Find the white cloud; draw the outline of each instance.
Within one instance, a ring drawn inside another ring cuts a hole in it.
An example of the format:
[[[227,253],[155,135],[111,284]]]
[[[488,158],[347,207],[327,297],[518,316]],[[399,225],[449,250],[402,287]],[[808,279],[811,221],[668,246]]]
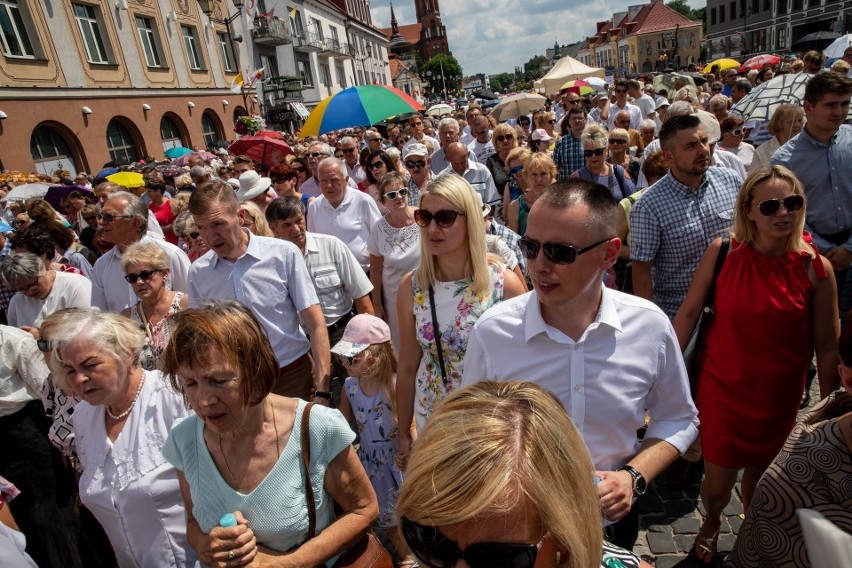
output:
[[[447,30],[449,47],[464,69],[465,74],[512,72],[515,66],[520,66],[534,56],[542,54],[557,41],[560,45],[579,41],[594,33],[596,22],[609,19],[613,12],[626,11],[628,5],[640,4],[642,0],[599,0],[592,2],[576,0],[444,0],[440,5],[442,20]],[[372,0],[371,10],[374,24],[381,28],[390,27],[390,0]],[[398,0],[392,5],[400,26],[415,23],[414,0]],[[703,5],[702,0],[688,0],[692,7]]]

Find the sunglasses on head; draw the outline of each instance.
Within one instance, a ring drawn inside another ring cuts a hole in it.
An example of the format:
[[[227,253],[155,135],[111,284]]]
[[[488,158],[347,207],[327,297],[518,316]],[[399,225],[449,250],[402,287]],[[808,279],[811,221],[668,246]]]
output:
[[[550,261],[557,264],[571,264],[575,262],[576,257],[589,251],[602,244],[611,240],[611,238],[604,239],[586,247],[578,249],[570,245],[555,243],[540,243],[534,240],[525,238],[521,238],[518,242],[521,251],[528,260],[533,260],[538,256],[539,250],[543,249],[545,257]]]
[[[778,212],[782,203],[787,212],[795,212],[800,210],[804,205],[804,197],[800,195],[791,195],[782,199],[771,199],[760,202],[757,206],[761,214],[765,216],[771,216]]]
[[[597,148],[599,149],[591,150],[584,150],[584,152],[583,153],[585,157],[600,156],[604,155],[605,149],[603,148]]]
[[[506,134],[508,135],[500,135],[496,137],[496,142],[513,141],[514,139],[514,135],[510,134]]]
[[[532,568],[535,564],[538,552],[550,535],[546,534],[535,544],[520,544],[484,542],[472,544],[463,550],[459,550],[455,543],[443,536],[434,527],[424,526],[402,517],[401,522],[403,536],[412,552],[421,562],[430,568],[452,568],[461,559],[472,568]]]
[[[614,144],[618,145],[627,144],[628,141],[625,139],[611,139],[609,140],[610,144]]]
[[[374,162],[370,164],[370,168],[374,170],[382,167],[385,166],[384,162],[380,160],[381,161]]]
[[[422,168],[426,166],[426,161],[424,160],[418,160],[416,161],[405,161],[405,166],[410,169],[418,168]]]
[[[404,197],[408,196],[409,192],[408,188],[399,188],[401,189],[385,192],[384,197],[388,200],[394,200],[398,197]]]
[[[140,279],[145,282],[151,279],[154,274],[162,272],[159,268],[154,270],[144,271],[137,273],[129,273],[123,277],[127,282],[132,284],[136,283]]]
[[[459,216],[465,214],[454,210],[440,210],[433,213],[427,210],[421,209],[417,209],[414,213],[415,222],[420,226],[426,228],[434,220],[438,227],[445,228],[451,227]]]

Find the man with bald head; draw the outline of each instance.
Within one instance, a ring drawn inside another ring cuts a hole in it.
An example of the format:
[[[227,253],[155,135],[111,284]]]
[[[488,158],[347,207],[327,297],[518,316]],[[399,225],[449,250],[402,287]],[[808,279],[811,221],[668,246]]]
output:
[[[300,193],[309,195],[313,197],[319,197],[322,193],[317,176],[318,166],[321,161],[328,157],[334,157],[334,147],[324,142],[318,141],[311,144],[308,149],[307,157],[308,165],[311,171],[311,177],[302,184],[299,189]],[[357,185],[350,181],[349,183],[350,187],[357,189]]]
[[[432,154],[431,159],[431,170],[433,174],[438,174],[450,165],[446,158],[444,147],[455,142],[459,142],[460,136],[459,137],[460,129],[457,119],[446,117],[441,120],[438,126],[438,134],[441,147]],[[472,161],[478,161],[473,151],[469,151],[469,156]]]
[[[615,117],[614,128],[621,128],[628,132],[628,147],[634,147],[637,149],[637,154],[642,152],[644,148],[639,131],[631,127],[631,115],[628,111],[624,110],[618,112]]]
[[[501,200],[490,172],[484,164],[470,161],[468,148],[460,142],[455,142],[448,145],[444,149],[449,166],[438,175],[444,175],[450,173],[454,173],[464,178],[482,198],[483,203],[494,206],[499,204]]]

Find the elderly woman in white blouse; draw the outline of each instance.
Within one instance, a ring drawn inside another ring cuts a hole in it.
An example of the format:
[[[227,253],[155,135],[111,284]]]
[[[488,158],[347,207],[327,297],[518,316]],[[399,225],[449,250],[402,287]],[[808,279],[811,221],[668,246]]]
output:
[[[164,458],[161,450],[175,421],[190,414],[181,396],[171,389],[158,371],[144,371],[138,364],[140,354],[146,343],[146,336],[136,323],[119,315],[87,309],[62,322],[52,334],[50,342],[50,367],[58,387],[72,391],[80,400],[74,414],[76,445],[82,472],[80,480],[80,499],[102,525],[114,550],[119,566],[137,566],[141,568],[173,566],[182,568],[200,566],[186,538],[185,514],[176,471]]]

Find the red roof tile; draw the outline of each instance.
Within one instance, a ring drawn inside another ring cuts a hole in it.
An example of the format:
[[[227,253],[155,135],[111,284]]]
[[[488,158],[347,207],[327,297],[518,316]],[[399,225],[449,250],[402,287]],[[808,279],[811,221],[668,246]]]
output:
[[[674,29],[678,24],[682,27],[701,24],[698,22],[694,22],[661,2],[653,2],[647,9],[643,9],[637,17],[636,20],[639,24],[638,28],[631,33],[635,34],[645,34],[670,29]]]
[[[416,45],[420,40],[420,33],[422,28],[421,24],[414,24],[398,26],[399,33],[409,44]],[[392,34],[392,28],[385,28],[381,30],[390,40]]]

